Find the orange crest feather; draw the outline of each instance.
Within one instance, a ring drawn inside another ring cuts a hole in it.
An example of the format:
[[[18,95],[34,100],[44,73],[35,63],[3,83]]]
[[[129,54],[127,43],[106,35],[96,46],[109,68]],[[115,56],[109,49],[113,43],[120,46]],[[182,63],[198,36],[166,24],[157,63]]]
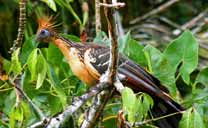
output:
[[[39,19],[38,20],[39,30],[42,29],[46,29],[50,31],[56,31],[56,27],[59,26],[54,22],[53,21],[54,18],[51,16],[49,17],[43,17]]]

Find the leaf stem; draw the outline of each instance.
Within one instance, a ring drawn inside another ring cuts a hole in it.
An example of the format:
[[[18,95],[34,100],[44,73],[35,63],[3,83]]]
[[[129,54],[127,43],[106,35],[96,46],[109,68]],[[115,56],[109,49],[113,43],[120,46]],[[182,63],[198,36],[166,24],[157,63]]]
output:
[[[153,73],[153,71],[152,67],[149,53],[146,51],[144,51],[145,59],[146,57],[148,69],[150,73]]]

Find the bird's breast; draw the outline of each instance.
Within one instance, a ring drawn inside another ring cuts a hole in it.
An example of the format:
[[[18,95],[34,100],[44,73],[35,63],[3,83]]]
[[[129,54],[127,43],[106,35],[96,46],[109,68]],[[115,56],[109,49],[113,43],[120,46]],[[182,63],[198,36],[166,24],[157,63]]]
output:
[[[69,64],[73,73],[82,81],[88,85],[94,85],[98,82],[97,81],[89,72],[86,66],[83,61],[80,57],[79,55],[79,51],[75,48],[70,48],[69,52],[67,57],[66,57]]]

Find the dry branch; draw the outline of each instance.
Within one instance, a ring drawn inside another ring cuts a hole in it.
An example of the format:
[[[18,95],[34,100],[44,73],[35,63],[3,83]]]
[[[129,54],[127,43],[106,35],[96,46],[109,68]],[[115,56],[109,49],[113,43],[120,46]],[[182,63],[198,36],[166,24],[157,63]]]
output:
[[[101,30],[101,24],[100,11],[100,5],[99,7],[100,0],[95,0],[95,11],[96,25],[96,35],[98,35],[98,34]]]
[[[200,19],[204,18],[208,11],[208,9],[205,9],[205,10],[195,17],[188,22],[184,24],[181,28],[184,29],[190,28],[194,26],[195,24],[196,26],[196,24]]]

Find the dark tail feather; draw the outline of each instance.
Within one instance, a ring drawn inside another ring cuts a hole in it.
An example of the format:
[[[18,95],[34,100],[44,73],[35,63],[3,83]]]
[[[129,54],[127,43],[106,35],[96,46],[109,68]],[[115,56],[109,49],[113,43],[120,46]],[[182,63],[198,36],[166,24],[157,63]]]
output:
[[[163,116],[182,111],[185,109],[177,103],[166,93],[167,91],[160,87],[163,87],[157,79],[145,71],[145,70],[133,63],[128,63],[128,62],[123,65],[120,65],[118,71],[119,73],[124,75],[125,76],[126,76],[124,80],[122,80],[125,84],[127,86],[131,88],[136,92],[140,92],[138,91],[149,93],[147,94],[151,95],[154,101],[154,105],[151,111],[151,115],[152,114],[154,118]],[[175,115],[156,121],[156,123],[159,127],[164,128],[177,128],[178,126],[178,124],[181,118],[181,114],[180,113],[176,115]]]

